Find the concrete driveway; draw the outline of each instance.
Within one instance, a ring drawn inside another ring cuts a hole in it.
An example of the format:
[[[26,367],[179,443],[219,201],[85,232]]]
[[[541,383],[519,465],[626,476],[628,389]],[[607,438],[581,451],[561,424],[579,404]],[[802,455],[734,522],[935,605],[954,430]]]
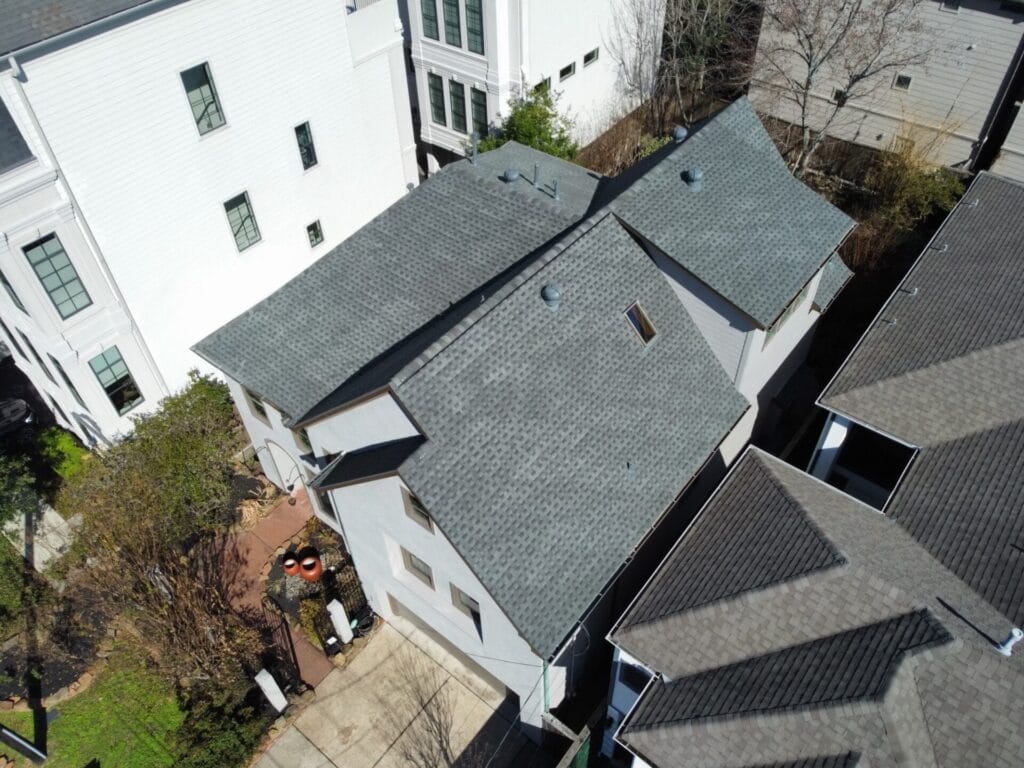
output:
[[[316,689],[316,698],[278,738],[257,762],[255,768],[394,768],[456,765],[471,768],[540,765],[548,764],[529,741],[498,711],[505,699],[439,647],[410,632],[416,643],[386,623],[374,634],[366,645],[345,668],[333,670]]]

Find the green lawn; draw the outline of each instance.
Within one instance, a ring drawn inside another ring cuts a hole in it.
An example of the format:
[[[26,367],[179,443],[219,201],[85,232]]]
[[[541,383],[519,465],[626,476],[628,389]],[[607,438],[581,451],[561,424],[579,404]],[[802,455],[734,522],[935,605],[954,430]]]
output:
[[[147,669],[140,653],[126,642],[114,647],[108,667],[87,690],[55,708],[60,713],[49,725],[47,738],[48,766],[55,768],[156,768],[174,765],[170,747],[175,733],[184,720],[172,689]],[[33,738],[31,713],[0,712],[0,723],[28,738]]]

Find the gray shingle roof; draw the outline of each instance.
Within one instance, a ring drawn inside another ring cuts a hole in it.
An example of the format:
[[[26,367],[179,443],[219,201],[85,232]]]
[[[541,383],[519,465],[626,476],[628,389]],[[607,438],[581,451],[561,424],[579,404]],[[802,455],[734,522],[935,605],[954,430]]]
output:
[[[904,655],[953,640],[940,622],[926,610],[919,610],[876,623],[783,649],[779,651],[653,686],[629,715],[627,730],[641,730],[666,724],[698,719],[761,714],[787,709],[828,706],[864,699],[879,699],[886,691]]]
[[[116,13],[145,4],[149,0],[60,0],[56,2],[33,0],[4,0],[0,5],[0,17],[4,18],[0,29],[0,54],[4,55],[17,50],[108,17]]]
[[[24,163],[34,157],[3,101],[0,99],[0,174]]]
[[[843,754],[823,756],[793,761],[779,762],[746,767],[749,768],[856,768],[860,761],[860,753],[848,752]]]
[[[325,490],[366,479],[396,472],[404,461],[423,443],[423,438],[417,435],[371,446],[342,454],[317,477],[314,484],[318,488]]]
[[[853,273],[849,269],[838,254],[833,254],[826,263],[825,269],[814,297],[813,303],[824,313],[835,298],[851,278]]]
[[[652,683],[625,724],[623,739],[652,765],[664,768],[694,764],[709,766],[799,761],[811,756],[863,752],[869,765],[908,764],[1017,766],[1024,751],[1024,655],[1003,658],[992,645],[1005,637],[1009,626],[1004,617],[891,520],[812,477],[756,449],[749,449],[702,511],[697,523],[684,535],[613,634],[615,642],[671,681]],[[763,475],[743,470],[756,463],[803,511],[819,531],[848,561],[839,567],[802,573],[783,582],[640,623],[631,620],[647,599],[665,599],[658,577],[681,560],[694,559],[694,584],[701,585],[700,571],[718,572],[737,555],[724,548],[711,558],[698,542],[701,527],[719,515],[732,524],[715,528],[726,541],[737,541],[748,559],[784,558],[791,545],[780,537],[765,537],[760,548],[744,543],[745,520],[735,514],[749,484],[748,514],[757,516],[760,505],[775,502],[765,495]]]
[[[763,326],[769,326],[828,258],[853,226],[852,220],[790,174],[748,99],[741,98],[722,111],[684,142],[666,149],[659,161],[643,173],[621,192],[622,181],[610,185],[617,195],[609,206],[646,238]],[[681,179],[682,172],[697,167],[704,171],[703,191],[693,193]]]
[[[464,161],[449,166],[409,193],[283,287],[194,346],[196,352],[298,421],[348,380],[463,299],[491,293],[481,287],[575,224],[579,212],[552,204],[544,193],[530,189],[510,190],[492,167],[480,161],[476,167]],[[489,163],[503,168],[503,156],[518,149],[512,146],[494,151]]]
[[[763,588],[819,570],[843,564],[845,560],[813,524],[799,504],[760,462],[748,461],[737,467],[731,481],[716,498],[716,514],[703,516],[695,522],[685,541],[686,555],[670,558],[652,579],[631,609],[622,626],[629,627],[727,598],[749,590]]]
[[[446,345],[439,345],[426,362],[396,377],[396,393],[426,433],[428,440],[401,468],[402,476],[528,642],[545,657],[554,652],[593,599],[747,408],[657,267],[612,216],[605,216],[565,249],[547,254],[533,270],[480,310],[480,316]],[[638,299],[657,332],[646,347],[624,317],[624,310]],[[542,285],[558,283],[564,292],[560,309],[553,313],[539,297]]]
[[[1024,491],[1024,288],[1024,185],[985,173],[980,174],[934,238],[932,248],[924,252],[820,399],[823,405],[921,448],[885,510],[938,558],[1015,623],[1024,623]]]

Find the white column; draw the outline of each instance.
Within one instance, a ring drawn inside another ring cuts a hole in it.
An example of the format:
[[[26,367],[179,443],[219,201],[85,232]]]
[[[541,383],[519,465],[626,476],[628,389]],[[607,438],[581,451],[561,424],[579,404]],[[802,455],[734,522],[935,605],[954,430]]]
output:
[[[836,414],[832,414],[826,423],[808,469],[809,473],[822,480],[826,479],[837,459],[842,445],[850,429],[850,421]]]

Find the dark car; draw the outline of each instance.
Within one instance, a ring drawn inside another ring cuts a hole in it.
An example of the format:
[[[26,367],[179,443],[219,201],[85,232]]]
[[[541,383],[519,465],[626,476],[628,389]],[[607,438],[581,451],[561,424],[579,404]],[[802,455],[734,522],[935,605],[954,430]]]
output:
[[[12,398],[0,400],[0,435],[7,435],[33,423],[34,419],[34,414],[27,402],[21,399]]]

